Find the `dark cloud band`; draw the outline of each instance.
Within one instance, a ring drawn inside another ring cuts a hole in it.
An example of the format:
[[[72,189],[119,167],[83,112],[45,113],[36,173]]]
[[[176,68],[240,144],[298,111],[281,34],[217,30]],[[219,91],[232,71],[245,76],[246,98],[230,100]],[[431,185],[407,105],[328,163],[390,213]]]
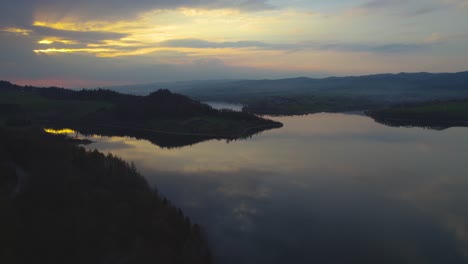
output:
[[[24,26],[31,25],[36,14],[57,18],[63,16],[71,16],[76,18],[85,20],[89,19],[100,20],[121,20],[131,18],[143,12],[154,10],[164,10],[182,8],[202,8],[209,9],[232,8],[244,11],[256,11],[268,9],[274,8],[269,4],[267,0],[137,0],[133,1],[123,0],[84,0],[80,1],[70,0],[44,0],[40,1],[34,0],[24,0],[20,1],[6,1],[6,3],[2,3],[2,16],[0,16],[0,26]]]
[[[34,26],[33,31],[37,34],[43,36],[50,36],[73,40],[82,43],[98,43],[104,40],[120,39],[125,37],[128,35],[126,34],[110,32],[90,31],[83,32],[81,31],[75,31],[59,30],[46,27]]]

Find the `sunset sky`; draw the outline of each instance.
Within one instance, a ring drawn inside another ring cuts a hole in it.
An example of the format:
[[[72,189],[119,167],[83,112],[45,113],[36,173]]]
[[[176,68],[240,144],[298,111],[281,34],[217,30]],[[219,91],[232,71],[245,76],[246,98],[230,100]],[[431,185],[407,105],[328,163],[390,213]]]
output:
[[[19,83],[45,86],[88,87],[185,80],[282,78],[302,76],[313,77],[355,75],[388,72],[451,72],[468,70],[468,0],[345,0],[341,1],[323,0],[138,0],[85,0],[81,1],[61,0],[23,0],[3,2],[0,20],[0,79]]]

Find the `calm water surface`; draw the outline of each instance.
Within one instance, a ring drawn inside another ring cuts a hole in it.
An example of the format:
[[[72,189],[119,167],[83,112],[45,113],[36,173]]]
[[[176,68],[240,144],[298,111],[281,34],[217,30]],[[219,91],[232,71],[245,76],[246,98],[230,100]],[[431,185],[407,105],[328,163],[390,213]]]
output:
[[[212,108],[220,110],[222,109],[226,109],[234,111],[240,112],[244,106],[245,105],[240,104],[236,104],[224,102],[217,102],[209,101],[203,103],[210,105]]]
[[[118,137],[92,137],[97,142],[86,147],[115,154],[128,161],[133,161],[150,182],[194,220],[205,227],[217,261],[221,263],[468,263],[468,128],[454,128],[442,131],[427,130],[419,128],[393,128],[378,124],[365,116],[338,114],[317,114],[308,116],[286,117],[274,117],[286,125],[280,129],[267,131],[250,139],[226,143],[215,140],[177,149],[163,149],[144,140]]]

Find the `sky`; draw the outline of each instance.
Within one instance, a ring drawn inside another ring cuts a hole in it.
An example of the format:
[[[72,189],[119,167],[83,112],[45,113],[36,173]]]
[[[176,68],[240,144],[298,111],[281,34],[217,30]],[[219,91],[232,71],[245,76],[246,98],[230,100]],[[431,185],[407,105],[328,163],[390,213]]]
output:
[[[0,79],[24,85],[55,86],[74,88],[196,80],[223,79],[276,79],[302,76],[309,77],[360,75],[389,72],[455,72],[468,70],[468,0],[246,0],[24,0],[3,2],[0,20]]]

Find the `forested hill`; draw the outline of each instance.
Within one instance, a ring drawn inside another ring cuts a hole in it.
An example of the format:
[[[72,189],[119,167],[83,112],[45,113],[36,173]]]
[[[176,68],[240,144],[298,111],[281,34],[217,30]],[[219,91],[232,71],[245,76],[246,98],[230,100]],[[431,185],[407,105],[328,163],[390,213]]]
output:
[[[193,223],[148,184],[133,166],[112,155],[104,155],[96,151],[88,152],[84,149],[73,145],[60,137],[45,134],[32,129],[0,128],[0,220],[0,263],[28,264],[33,263],[64,264],[140,263],[191,263],[196,264],[211,263],[210,253],[205,239],[199,226]]]
[[[89,133],[111,135],[124,135],[149,139],[154,143],[165,147],[182,146],[213,138],[230,140],[241,137],[246,137],[263,130],[280,127],[281,123],[269,120],[247,113],[240,113],[216,110],[207,105],[182,95],[173,93],[167,90],[159,90],[147,96],[126,95],[104,89],[75,91],[61,88],[40,88],[28,86],[19,86],[6,82],[0,82],[0,123],[5,123],[9,125],[32,125],[61,127],[66,126]],[[169,141],[168,135],[172,136]]]
[[[112,111],[112,113],[115,117],[124,119],[128,118],[147,119],[151,119],[156,117],[161,118],[167,118],[171,117],[176,118],[188,118],[203,115],[216,115],[220,112],[207,105],[191,99],[188,97],[178,94],[173,93],[168,90],[159,90],[147,96],[139,97],[117,105]]]

